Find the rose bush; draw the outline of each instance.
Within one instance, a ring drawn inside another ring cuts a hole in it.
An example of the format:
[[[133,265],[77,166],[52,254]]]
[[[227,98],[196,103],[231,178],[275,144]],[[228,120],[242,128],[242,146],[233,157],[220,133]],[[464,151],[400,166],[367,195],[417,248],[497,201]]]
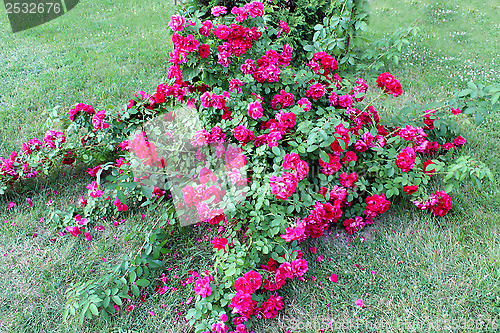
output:
[[[102,227],[102,219],[118,227],[135,208],[146,207],[158,216],[153,225],[139,225],[128,238],[148,235],[139,255],[127,258],[108,275],[96,281],[80,284],[69,289],[66,316],[80,310],[80,319],[117,312],[125,299],[137,299],[125,308],[130,311],[143,302],[149,289],[160,295],[166,291],[161,269],[170,234],[176,226],[196,223],[199,228],[211,224],[214,265],[204,272],[191,271],[181,283],[196,296],[195,306],[185,315],[198,332],[247,332],[256,320],[276,317],[285,304],[279,290],[291,279],[305,280],[308,264],[302,256],[300,245],[305,239],[322,237],[329,228],[338,225],[351,235],[373,223],[376,217],[388,211],[396,195],[408,199],[419,209],[428,211],[437,216],[445,216],[453,206],[449,193],[460,181],[471,179],[478,181],[491,174],[483,164],[466,157],[454,157],[467,141],[452,130],[442,131],[440,123],[451,122],[459,116],[446,105],[412,114],[407,123],[390,123],[377,109],[375,101],[380,98],[396,98],[404,91],[398,80],[389,73],[381,73],[376,81],[378,88],[371,95],[365,78],[340,78],[337,60],[325,51],[317,52],[301,67],[292,67],[293,47],[286,42],[287,30],[270,29],[265,13],[273,10],[257,0],[231,10],[214,6],[211,19],[201,20],[198,16],[173,15],[170,22],[173,45],[166,82],[159,85],[153,95],[140,91],[117,113],[111,109],[98,111],[86,104],[78,104],[63,116],[53,113],[51,124],[61,126],[61,131],[48,130],[43,142],[33,138],[24,144],[22,152],[13,152],[9,159],[0,159],[0,180],[4,186],[49,170],[56,163],[73,164],[77,159],[89,164],[88,174],[94,177],[78,204],[65,212],[53,210],[48,220],[59,233],[90,240]],[[444,186],[433,176],[443,174],[446,188],[433,192],[433,186]]]
[[[345,64],[344,68],[351,66],[357,57],[354,50],[363,43],[359,37],[366,30],[369,10],[369,2],[364,0],[331,1],[315,0],[275,0],[266,2],[266,23],[268,28],[276,29],[275,38],[284,38],[297,52],[292,53],[292,65],[301,66],[307,59],[308,53],[301,51],[305,49],[312,52],[315,47],[313,41],[321,41],[323,50],[328,49],[331,54],[336,57],[341,64]],[[187,0],[184,5],[185,10],[192,15],[198,10],[201,20],[212,20],[211,15],[218,17],[222,15],[236,14],[236,21],[240,21],[249,16],[255,17],[257,7],[253,7],[246,10],[244,6],[246,1],[226,0]],[[261,14],[264,7],[258,7]],[[328,31],[322,27],[329,27]]]

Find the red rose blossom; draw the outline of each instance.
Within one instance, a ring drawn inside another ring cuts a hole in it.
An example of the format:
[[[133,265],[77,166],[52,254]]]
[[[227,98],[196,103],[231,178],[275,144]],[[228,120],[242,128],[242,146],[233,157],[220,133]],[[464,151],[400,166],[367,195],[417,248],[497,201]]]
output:
[[[457,147],[461,147],[467,143],[466,139],[460,136],[459,136],[453,140],[454,143]]]
[[[414,193],[418,190],[418,186],[414,185],[407,185],[409,186],[404,186],[403,191],[409,195],[413,194]]]
[[[445,192],[443,191],[439,191],[434,193],[435,196],[437,196],[437,203],[431,206],[430,208],[433,213],[437,216],[445,216],[450,209],[452,208],[452,204],[450,196]]]
[[[208,57],[210,54],[210,46],[207,44],[201,44],[199,48],[199,53],[200,57],[204,59]]]
[[[412,169],[413,169],[416,157],[415,151],[411,147],[407,147],[403,149],[401,153],[397,155],[396,165],[400,168],[402,172],[406,172],[407,173]]]
[[[381,194],[383,195],[373,195],[366,198],[366,202],[367,204],[365,212],[369,210],[374,213],[378,214],[382,214],[386,212],[389,209],[390,203],[386,198],[385,193]],[[369,215],[371,214],[366,214]]]
[[[398,80],[395,79],[393,75],[392,75],[387,72],[386,72],[379,75],[376,82],[377,82],[378,87],[382,88],[385,93],[392,94],[396,97],[402,94],[402,87]]]

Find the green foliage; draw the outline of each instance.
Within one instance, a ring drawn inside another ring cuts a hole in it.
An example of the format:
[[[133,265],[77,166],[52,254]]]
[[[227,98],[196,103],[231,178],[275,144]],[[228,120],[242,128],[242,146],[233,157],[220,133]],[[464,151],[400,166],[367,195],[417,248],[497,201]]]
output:
[[[485,86],[485,85],[479,82],[475,83],[471,81],[467,83],[467,88],[456,93],[455,92],[453,103],[455,107],[459,107],[465,115],[472,115],[477,126],[484,122],[484,117],[491,112],[498,112],[500,109],[500,83],[496,83]]]
[[[461,156],[455,160],[453,164],[449,165],[445,173],[443,181],[447,184],[445,188],[445,192],[451,192],[454,188],[458,189],[463,182],[468,181],[474,181],[476,186],[482,187],[483,183],[483,179],[488,178],[492,182],[494,178],[490,170],[483,162],[475,160],[469,156]]]
[[[368,40],[369,46],[365,46],[359,56],[359,60],[356,63],[356,69],[361,72],[379,72],[382,68],[386,66],[387,62],[391,62],[398,66],[401,58],[401,53],[403,49],[409,45],[412,40],[419,33],[420,29],[415,22],[413,24],[405,28],[399,28],[394,31],[391,36],[378,39]],[[355,64],[352,60],[351,64]]]
[[[70,315],[78,317],[80,324],[87,318],[92,319],[93,315],[108,318],[109,314],[115,314],[117,309],[130,312],[134,307],[133,303],[127,303],[128,299],[145,298],[148,290],[162,285],[156,279],[164,265],[164,258],[166,254],[171,254],[172,250],[166,246],[172,232],[171,226],[175,224],[173,220],[167,219],[169,214],[163,214],[153,226],[139,225],[134,226],[135,231],[126,236],[125,240],[138,239],[138,237],[145,237],[140,247],[122,258],[122,262],[108,268],[108,273],[103,275],[98,280],[92,279],[86,281],[74,283],[66,290],[67,302],[63,314],[63,319],[67,320]],[[126,308],[127,304],[132,307]]]
[[[319,51],[326,51],[337,58],[341,64],[345,63],[344,70],[354,61],[354,56],[350,51],[361,44],[361,32],[366,31],[369,11],[369,2],[365,0],[330,0],[326,1],[318,0],[275,0],[267,6],[269,14],[266,18],[266,24],[277,30],[281,29],[279,25],[280,21],[286,22],[292,31],[283,39],[296,50],[293,56],[293,65],[299,65],[311,58],[312,53]],[[244,5],[244,1],[213,0],[208,2],[204,0],[189,0],[184,7],[192,14],[196,10],[206,13],[202,18],[210,20],[210,9],[214,6],[219,5],[227,7],[229,13],[233,7]]]
[[[369,198],[387,198],[401,196],[402,187],[415,184],[421,189],[413,196],[425,199],[429,188],[429,167],[424,167],[422,154],[416,157],[410,171],[403,171],[396,163],[402,150],[417,146],[397,134],[400,124],[419,127],[422,116],[414,113],[415,118],[407,122],[387,122],[380,128],[373,114],[364,113],[375,101],[366,99],[364,93],[352,95],[353,84],[345,80],[339,88],[324,80],[326,75],[301,67],[283,68],[278,82],[257,82],[249,75],[242,75],[239,70],[242,59],[235,59],[226,66],[216,62],[214,55],[203,61],[196,51],[188,55],[179,69],[190,88],[185,94],[196,102],[202,98],[198,86],[209,90],[212,96],[227,93],[230,79],[235,78],[244,83],[242,95],[234,98],[225,97],[225,111],[230,111],[232,116],[220,119],[220,107],[210,106],[201,113],[203,128],[218,126],[229,137],[242,141],[235,134],[236,127],[265,132],[259,120],[247,116],[248,104],[260,98],[268,103],[279,94],[290,93],[297,97],[307,95],[314,104],[311,113],[297,104],[280,113],[282,106],[265,106],[263,122],[293,115],[293,129],[284,132],[278,145],[260,146],[240,142],[245,156],[245,165],[240,168],[250,173],[253,182],[240,189],[246,196],[243,203],[225,203],[223,216],[231,225],[217,221],[232,244],[216,251],[214,268],[206,276],[214,277],[210,284],[214,291],[208,295],[198,293],[195,308],[189,311],[187,317],[199,332],[216,322],[222,313],[229,312],[231,301],[235,295],[235,281],[250,271],[258,270],[262,279],[273,279],[272,271],[259,269],[260,265],[272,259],[278,264],[296,262],[300,248],[297,240],[285,241],[285,235],[298,226],[300,216],[309,217],[320,207],[329,207],[331,200],[337,206],[346,205],[340,215],[348,221],[366,214]],[[72,207],[65,212],[55,210],[50,220],[56,229],[68,228],[78,213],[82,213],[92,226],[102,215],[115,219],[124,215],[114,201],[148,208],[162,215],[159,227],[138,226],[126,239],[145,239],[137,254],[126,257],[100,279],[77,284],[68,290],[68,305],[64,316],[77,315],[80,322],[95,315],[113,313],[114,305],[123,306],[123,299],[142,296],[145,290],[157,286],[155,269],[163,267],[164,245],[170,235],[160,228],[168,225],[175,217],[172,200],[157,198],[155,184],[165,180],[165,191],[172,188],[164,178],[180,159],[182,166],[195,164],[195,158],[179,156],[191,138],[188,130],[195,127],[193,118],[186,118],[152,127],[148,133],[166,133],[172,129],[187,136],[177,136],[173,155],[158,141],[151,139],[157,148],[154,152],[166,163],[143,165],[148,163],[123,154],[130,162],[128,167],[104,163],[108,154],[116,156],[116,145],[135,129],[152,119],[166,115],[180,103],[172,95],[164,102],[135,95],[131,107],[112,113],[110,128],[92,129],[89,115],[79,115],[75,122],[69,122],[64,115],[53,115],[67,135],[67,144],[58,143],[54,149],[41,151],[36,157],[47,155],[49,162],[57,161],[57,156],[78,150],[81,136],[85,138],[83,162],[99,163],[108,174],[104,183],[99,172],[96,183],[104,192],[104,196],[95,196],[83,207]],[[297,168],[285,167],[283,161],[295,155],[308,166],[317,167],[321,162],[330,163],[350,149],[356,152],[358,160],[354,163],[346,162],[337,171],[317,173],[303,180],[299,178]],[[480,180],[491,175],[485,166],[466,158],[460,158],[450,168],[444,180],[451,174],[458,181],[472,177]],[[256,60],[271,50],[280,50],[281,41],[274,38],[278,31],[262,29],[266,18],[256,18],[254,22],[264,35],[246,55]],[[296,186],[285,198],[271,186],[277,174],[291,173]],[[324,29],[340,27],[350,30],[341,17],[338,23],[323,21],[328,28],[317,26],[316,41],[330,48],[333,42],[328,40]],[[349,109],[328,100],[328,94],[334,91],[344,97],[355,99],[356,108]],[[451,160],[453,151],[437,153],[431,167],[438,173]],[[316,98],[309,91],[312,82],[324,83],[328,90]],[[346,191],[345,201],[334,199],[329,191],[340,186]],[[194,27],[185,27],[184,34],[195,33],[200,25],[199,14],[194,13]],[[267,296],[262,289],[251,298],[262,306]],[[214,51],[219,41],[211,37],[200,40],[209,44]],[[445,142],[448,138],[439,132],[442,127],[437,125],[433,134]],[[348,172],[356,177],[349,186],[342,179]],[[339,127],[341,123],[349,133],[345,142]],[[188,176],[198,178],[199,168],[195,168]],[[145,173],[147,178],[133,176],[134,171]],[[360,141],[366,141],[367,149],[357,147]],[[333,49],[344,50],[336,39]],[[220,19],[225,23],[231,22],[232,16]],[[205,202],[212,205],[215,196],[211,196]],[[256,316],[248,322],[248,328],[256,321]],[[177,215],[186,207],[179,205]],[[354,30],[363,30],[364,26],[360,24]],[[179,90],[172,80],[169,86]],[[394,42],[396,49],[404,43]],[[351,38],[348,31],[342,38]],[[324,228],[334,218],[328,218]],[[444,107],[433,105],[430,109]],[[382,134],[386,128],[390,133]],[[331,146],[337,142],[340,147]]]

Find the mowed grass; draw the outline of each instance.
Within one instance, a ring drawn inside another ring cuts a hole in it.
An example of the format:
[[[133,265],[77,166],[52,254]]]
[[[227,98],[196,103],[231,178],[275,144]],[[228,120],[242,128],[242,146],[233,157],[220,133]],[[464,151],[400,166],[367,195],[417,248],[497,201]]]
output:
[[[6,15],[0,15],[0,150],[3,154],[18,147],[23,141],[42,134],[42,125],[47,111],[57,106],[67,108],[77,103],[86,103],[102,109],[108,106],[121,107],[137,90],[153,91],[166,74],[171,46],[168,22],[173,10],[173,4],[169,1],[148,1],[138,2],[122,0],[114,1],[105,0],[96,2],[84,0],[62,17],[32,29],[12,34]]]
[[[500,327],[500,190],[497,181],[480,188],[467,184],[452,194],[454,209],[443,219],[418,212],[411,204],[393,201],[389,214],[361,232],[362,239],[350,239],[340,232],[304,244],[304,253],[310,264],[306,282],[295,281],[284,287],[285,308],[276,319],[261,322],[254,332],[319,332],[322,328],[327,332],[493,332]],[[107,105],[121,106],[137,90],[152,91],[164,75],[170,47],[167,25],[172,9],[168,3],[160,4],[149,2],[138,4],[123,0],[118,2],[81,3],[72,11],[51,23],[14,35],[9,32],[6,17],[1,17],[0,118],[0,150],[4,155],[23,141],[41,133],[45,110],[58,105],[68,107],[77,102],[85,102],[103,108]],[[188,332],[187,327],[177,320],[187,309],[185,301],[193,292],[187,289],[151,298],[131,313],[116,317],[109,323],[98,321],[87,322],[81,327],[74,322],[63,323],[61,315],[65,301],[64,292],[71,282],[83,281],[106,272],[109,263],[115,263],[135,245],[121,241],[133,223],[149,223],[153,216],[131,216],[127,223],[118,227],[105,223],[105,232],[91,242],[80,241],[67,237],[61,239],[39,220],[47,215],[47,202],[50,198],[56,207],[63,208],[77,201],[89,179],[83,166],[62,169],[52,177],[42,178],[28,193],[35,203],[29,210],[22,196],[13,194],[8,198],[17,205],[9,211],[4,200],[0,209],[0,274],[3,278],[0,290],[0,332]],[[389,115],[391,108],[401,109],[407,103],[423,103],[448,99],[454,90],[463,88],[470,79],[486,82],[499,81],[500,7],[494,0],[465,2],[376,0],[371,3],[373,9],[369,33],[374,39],[417,20],[422,31],[404,55],[399,65],[386,68],[403,84],[404,94],[398,98],[386,99],[381,111]],[[487,163],[497,178],[500,174],[500,115],[491,113],[480,127],[463,121],[463,134],[469,142],[462,152]],[[172,245],[179,248],[180,257],[193,256],[193,262],[172,259],[166,266],[180,265],[179,272],[198,267],[200,261],[211,261],[210,249],[192,240],[200,236],[193,231],[173,238]],[[340,280],[335,284],[328,279],[333,272]],[[367,305],[363,309],[354,304],[358,298]],[[308,250],[313,245],[319,249],[315,255]],[[324,255],[324,261],[316,262],[319,255]],[[442,186],[437,182],[432,185],[439,190]]]

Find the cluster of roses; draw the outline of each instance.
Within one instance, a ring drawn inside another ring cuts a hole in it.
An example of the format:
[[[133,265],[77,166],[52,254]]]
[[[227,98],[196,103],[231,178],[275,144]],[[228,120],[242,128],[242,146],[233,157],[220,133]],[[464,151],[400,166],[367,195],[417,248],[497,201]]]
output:
[[[230,57],[239,57],[246,53],[252,47],[252,41],[257,41],[262,36],[262,32],[257,31],[257,27],[248,28],[235,24],[231,24],[231,26],[221,25],[217,26],[213,31],[213,33],[218,39],[226,41],[217,47],[218,55],[218,63],[227,68],[231,62]],[[200,57],[204,59],[204,55],[201,54],[201,48],[200,50]],[[208,53],[210,52],[208,47],[207,49]],[[207,58],[209,54],[205,54]]]
[[[357,180],[357,174],[354,172],[350,174],[342,173],[340,177],[340,182],[342,186],[334,186],[330,193],[326,187],[321,188],[319,193],[324,196],[329,192],[329,202],[322,204],[317,202],[308,216],[301,220],[297,218],[297,222],[295,226],[286,228],[286,233],[280,236],[287,242],[295,240],[300,242],[308,238],[317,238],[322,236],[330,223],[336,223],[342,216],[341,208],[351,205],[347,200],[347,188],[352,188]],[[359,216],[354,218],[346,219],[343,223],[348,234],[352,234],[360,230],[367,224],[373,224],[373,219],[376,215],[385,213],[389,208],[390,202],[386,199],[385,194],[380,195],[373,195],[366,198],[366,205],[364,213],[366,216],[366,220]]]
[[[355,150],[359,152],[364,152],[368,150],[370,148],[380,147],[384,147],[386,143],[386,140],[384,136],[379,134],[375,136],[373,136],[371,132],[367,131],[361,136],[361,137],[354,145]]]
[[[220,95],[213,93],[211,93],[207,91],[203,93],[200,97],[200,99],[202,103],[202,107],[208,108],[211,107],[218,109],[224,110],[224,114],[222,118],[223,119],[227,119],[229,118],[231,113],[227,113],[229,112],[226,106],[226,99],[230,97],[230,93],[226,91],[225,91]]]
[[[247,163],[247,158],[240,146],[230,145],[226,147],[222,144],[226,141],[226,135],[221,130],[219,126],[212,127],[211,133],[205,129],[197,131],[191,139],[192,146],[196,148],[209,145],[215,148],[215,156],[224,159],[224,163],[226,175],[233,185],[244,185],[250,180],[247,178],[242,178],[242,169]],[[189,207],[196,207],[201,221],[207,221],[213,225],[224,219],[224,215],[221,209],[213,209],[224,195],[223,191],[209,205],[203,202],[208,199],[214,194],[207,190],[215,186],[213,185],[206,190],[209,192],[204,192],[204,186],[198,186],[195,190],[192,186],[187,186],[183,189],[185,204]],[[205,185],[210,179],[214,184],[218,179],[209,168],[204,167],[200,170],[199,177],[199,184]],[[236,128],[234,132],[242,135],[246,135],[244,130],[240,132],[240,128]]]
[[[408,173],[414,167],[416,158],[416,154],[413,148],[411,147],[407,147],[402,149],[401,153],[397,154],[396,165],[402,170],[400,171]]]
[[[158,154],[155,147],[154,143],[150,142],[149,141],[144,130],[135,135],[133,141],[128,143],[130,145],[129,150],[135,154],[143,163],[150,166],[163,167],[166,165],[166,161],[164,157],[158,158]]]
[[[279,105],[280,109],[284,109],[293,105],[295,101],[294,99],[294,95],[291,93],[286,92],[285,90],[281,90],[279,94],[274,95],[272,100],[271,101],[271,106],[275,111],[277,108],[279,103]]]
[[[242,178],[242,174],[245,172],[241,170],[247,163],[247,158],[242,149],[238,147],[232,145],[226,150],[225,161],[226,172],[230,181],[231,181],[233,185],[239,186],[246,185],[251,178]]]
[[[210,296],[212,293],[212,287],[210,286],[210,282],[213,281],[213,277],[210,273],[206,271],[204,277],[202,277],[196,272],[192,272],[191,276],[184,282],[189,283],[193,283],[193,280],[194,282],[194,289],[195,293],[203,298]],[[197,279],[195,282],[193,277],[197,277]]]
[[[191,144],[195,147],[202,147],[209,144],[213,146],[222,147],[217,150],[217,157],[221,157],[224,152],[223,148],[222,143],[226,142],[226,135],[221,129],[218,125],[212,128],[211,132],[209,132],[205,129],[200,130],[196,132],[194,136],[191,140]]]
[[[46,132],[44,137],[44,141],[49,148],[55,149],[57,145],[61,145],[66,142],[66,136],[61,132],[50,130]]]
[[[261,130],[269,130],[269,133],[265,133],[255,138],[255,146],[258,147],[262,145],[267,143],[268,147],[271,148],[278,145],[278,141],[282,139],[287,132],[295,126],[296,122],[296,115],[292,112],[286,112],[282,111],[275,115],[275,119],[271,119],[264,123],[261,123]]]
[[[197,89],[204,93],[199,97],[202,103],[202,107],[208,108],[211,107],[223,110],[222,120],[232,120],[231,114],[233,113],[226,107],[226,101],[231,95],[229,92],[225,91],[221,94],[209,93],[203,85],[202,89]],[[236,89],[236,93],[241,93],[241,87],[244,83],[237,79],[233,79],[230,84],[230,88],[231,92]],[[188,102],[188,107],[197,107],[194,103],[194,99],[190,99]]]
[[[12,179],[9,181],[11,182],[18,179],[20,175],[17,170],[17,166],[19,165],[18,153],[17,151],[13,151],[8,159],[3,159],[5,158],[0,157],[0,175],[7,176]],[[23,163],[23,172],[24,178],[28,178],[36,176],[40,172],[37,170],[31,170],[31,169],[28,163]]]
[[[378,87],[382,88],[384,92],[388,94],[392,94],[396,97],[401,95],[402,93],[402,87],[399,81],[394,78],[394,76],[387,72],[386,72],[379,75],[376,82],[377,82]]]
[[[150,105],[145,107],[148,108],[156,102],[160,104],[165,102],[167,96],[171,96],[178,99],[181,103],[188,89],[194,89],[193,87],[188,85],[186,82],[182,81],[182,75],[178,65],[173,65],[169,70],[167,74],[167,79],[175,78],[175,83],[171,84],[159,84],[153,97],[150,97]],[[196,88],[205,92],[205,86],[201,86]],[[188,102],[192,103],[192,99]]]
[[[86,188],[90,191],[89,194],[92,198],[97,198],[102,196],[104,192],[99,189],[99,185],[96,181],[92,181],[91,183],[86,186]]]
[[[366,197],[366,206],[364,212],[366,219],[364,219],[360,216],[344,220],[343,224],[348,234],[352,234],[359,231],[364,228],[364,226],[372,224],[375,216],[385,213],[389,209],[390,203],[386,198],[385,193],[381,195],[374,195]]]
[[[320,157],[319,162],[319,164],[321,168],[320,172],[326,175],[332,175],[338,171],[342,168],[342,165],[340,161],[340,157],[341,156],[337,155],[328,154],[329,160],[328,162],[323,161]]]
[[[93,128],[94,132],[103,129],[110,127],[104,120],[106,116],[106,111],[102,110],[96,113],[93,107],[89,105],[81,103],[78,103],[75,107],[69,110],[68,114],[71,121],[75,121],[76,117],[80,112],[84,112],[89,114],[94,115],[92,119]]]
[[[247,329],[244,324],[254,312],[253,308],[257,303],[251,299],[251,294],[261,287],[261,275],[255,271],[250,271],[245,274],[235,282],[236,294],[233,298],[230,306],[234,309],[233,313],[239,313],[243,315],[233,318],[232,322],[236,327],[236,331],[230,331],[230,333],[247,333]],[[203,298],[210,296],[213,290],[210,283],[214,278],[205,270],[205,276],[201,277],[198,273],[192,272],[191,276],[184,281],[187,283],[194,283],[194,289],[195,293]],[[283,305],[281,297],[271,296],[270,300],[263,303],[261,307],[266,314],[277,311],[283,307]],[[212,324],[211,331],[215,333],[227,333],[230,328],[225,324],[230,318],[224,313],[219,316],[220,321]],[[277,306],[271,308],[270,304],[276,300],[281,301],[281,307]],[[203,333],[210,333],[210,331],[206,331]],[[196,281],[193,280],[197,277]]]
[[[287,278],[290,279],[297,277],[301,279],[308,269],[307,261],[303,259],[301,254],[299,253],[298,259],[288,262],[283,262],[277,268],[277,262],[271,258],[267,264],[260,267],[269,273],[269,277],[263,282],[260,274],[253,270],[246,273],[241,277],[236,280],[234,285],[236,293],[231,300],[229,307],[233,309],[231,313],[240,315],[241,316],[233,318],[233,323],[236,327],[236,333],[246,333],[247,330],[244,324],[252,315],[259,319],[264,319],[275,318],[280,310],[283,309],[284,305],[282,297],[277,295],[277,293],[270,295],[269,299],[256,308],[257,302],[252,299],[252,294],[261,288],[270,291],[275,291],[281,288],[285,283]]]
[[[252,41],[257,40],[262,36],[262,32],[257,31],[256,27],[250,28],[235,24],[231,24],[231,26],[221,25],[214,26],[210,19],[202,22],[198,32],[201,36],[208,37],[212,32],[218,39],[226,41],[217,47],[218,55],[218,63],[227,68],[231,62],[230,57],[241,57],[252,45]],[[185,37],[175,33],[172,38],[174,49],[170,55],[171,61],[175,66],[186,62],[188,53],[198,50],[199,56],[203,59],[207,58],[210,54],[210,45],[206,44],[202,44],[195,38],[193,34],[189,34]],[[260,1],[255,1],[242,7],[234,7],[232,12],[238,15],[235,21],[240,22],[246,19],[249,15],[253,17],[262,16],[264,13],[264,6]],[[196,24],[190,20],[186,20],[182,15],[173,15],[169,24],[170,28],[175,32],[185,30],[183,29]],[[218,6],[212,12],[214,16],[218,16],[227,12],[226,7]]]
[[[233,145],[229,145],[226,150],[223,144],[226,140],[226,134],[221,130],[219,126],[213,126],[211,133],[204,129],[197,131],[191,141],[192,147],[202,147],[206,145],[209,145],[216,148],[215,155],[219,158],[224,157],[226,170],[230,178],[233,182],[233,184],[240,182],[247,182],[243,179],[235,179],[234,176],[239,169],[246,165],[247,161],[242,149]],[[243,126],[235,128],[235,136],[241,141],[245,141],[249,137],[253,140],[252,133],[247,132]]]
[[[276,197],[278,199],[286,200],[292,196],[296,189],[298,183],[307,176],[309,169],[308,163],[300,159],[299,154],[294,153],[284,155],[283,168],[286,170],[290,170],[290,172],[284,172],[283,176],[277,177],[279,176],[273,175],[270,178],[270,184],[272,192]]]
[[[341,169],[343,163],[346,167],[350,165],[350,162],[357,162],[357,156],[355,152],[351,151],[346,151],[344,157],[340,160],[341,153],[337,151],[334,151],[333,154],[328,153],[329,160],[327,163],[320,158],[319,160],[320,170],[322,174],[328,175],[332,175]],[[355,172],[348,174],[344,172],[340,176],[340,183],[345,186],[350,188],[354,187],[354,184],[358,181],[358,177]]]
[[[49,130],[45,133],[44,140],[45,145],[36,138],[31,139],[21,145],[23,154],[19,155],[19,151],[14,150],[7,159],[0,157],[0,176],[8,177],[7,183],[11,184],[20,177],[27,178],[35,177],[40,174],[40,170],[34,169],[24,157],[47,148],[54,149],[66,142],[66,136],[61,132]],[[67,152],[61,162],[64,164],[71,164],[76,160],[71,157],[72,152]],[[43,158],[35,163],[39,165],[46,163],[52,163],[47,158]],[[18,169],[22,164],[22,169],[18,171]]]
[[[338,68],[338,64],[335,58],[329,55],[325,52],[318,52],[313,55],[312,60],[308,61],[308,65],[316,74],[320,74],[326,77],[332,72]]]
[[[285,283],[287,278],[292,279],[296,277],[300,280],[304,280],[303,275],[308,271],[308,265],[307,260],[303,259],[303,255],[301,251],[297,251],[297,259],[290,262],[284,262],[277,268],[277,262],[272,258],[270,258],[266,265],[262,264],[260,269],[266,270],[269,274],[268,278],[264,282],[263,288],[269,291],[275,291],[280,289]]]
[[[68,113],[69,115],[69,119],[72,121],[74,121],[76,116],[81,112],[85,112],[89,114],[95,114],[95,110],[89,105],[81,103],[78,103],[74,108],[70,109]]]
[[[333,203],[328,202],[324,203],[317,202],[313,207],[308,216],[300,220],[297,217],[297,222],[295,228],[287,227],[285,234],[280,236],[286,241],[290,242],[294,240],[300,242],[308,238],[317,238],[322,236],[330,224],[331,223],[335,223],[341,218],[342,214],[341,206],[345,204],[346,192],[344,191],[342,196],[331,195],[330,199]]]
[[[224,214],[223,209],[217,208],[217,205],[225,195],[225,191],[218,188],[214,185],[207,187],[203,184],[195,187],[189,186],[184,187],[182,191],[183,192],[184,204],[188,207],[196,207],[200,221],[206,221],[212,224],[216,224],[224,219]],[[213,197],[215,198],[208,205],[207,201]]]
[[[247,19],[249,15],[253,18],[260,17],[264,15],[264,6],[262,2],[258,1],[254,1],[246,4],[241,7],[233,7],[231,11],[232,14],[236,15],[235,20],[235,21],[240,22],[242,22]],[[221,7],[219,10],[222,9]]]
[[[347,200],[347,188],[340,186],[335,186],[330,192],[330,202],[322,204],[318,202],[308,216],[300,221],[297,217],[297,223],[295,227],[286,229],[286,234],[281,236],[285,241],[289,242],[295,240],[300,242],[308,238],[317,238],[322,236],[330,223],[336,223],[342,216],[341,208],[351,205]],[[344,220],[343,224],[348,234],[352,234],[362,229],[365,225],[373,223],[373,219],[376,215],[385,213],[389,208],[390,203],[386,198],[384,193],[381,196],[377,195],[370,196],[366,198],[366,205],[364,213],[366,216],[366,221],[360,216]],[[328,191],[327,188],[322,187],[319,193],[325,196]]]
[[[148,109],[153,109],[153,108],[155,104],[155,98],[149,94],[143,91],[137,91],[134,95],[134,97],[129,100],[129,104],[127,105],[127,109],[130,109],[136,105],[138,101],[144,100],[148,100],[149,104],[149,105],[144,106]]]
[[[448,150],[456,147],[460,147],[467,143],[463,137],[459,136],[455,138],[453,143],[446,143],[441,146],[435,141],[431,143],[431,142],[425,139],[427,135],[422,127],[413,127],[407,124],[405,127],[398,130],[397,134],[405,140],[410,142],[413,146],[404,147],[401,152],[397,155],[396,164],[402,171],[407,173],[415,167],[416,153],[421,153],[429,155],[433,155],[441,148],[444,150]],[[434,163],[429,160],[424,163],[423,171],[426,173],[426,165]]]
[[[364,95],[367,91],[368,89],[368,85],[367,85],[365,80],[361,78],[358,78],[355,83],[356,83],[356,86],[354,86],[350,93],[355,99],[358,103],[359,102],[363,101],[365,97]],[[356,96],[360,94],[362,95],[357,97]],[[378,121],[379,120],[375,121],[378,122]]]
[[[278,146],[278,141],[281,140],[288,131],[296,125],[296,115],[292,112],[286,112],[282,111],[275,115],[275,119],[271,119],[266,122],[261,122],[261,129],[265,130],[269,129],[269,133],[265,133],[259,136],[255,137],[255,134],[244,126],[240,125],[236,126],[233,133],[236,140],[244,145],[254,140],[255,147],[258,147],[264,144],[268,144],[268,147]],[[253,120],[262,117],[263,113],[262,103],[259,101],[249,103],[248,108],[248,114]],[[275,100],[281,98],[276,96],[285,96],[287,102],[291,99],[291,103],[293,104],[293,95],[282,91],[281,95],[275,95]],[[262,99],[259,95],[257,99]],[[281,99],[279,103],[284,102]]]
[[[319,82],[318,83],[312,84],[308,89],[306,92],[306,96],[311,99],[315,100],[319,100],[321,98],[327,93],[326,86]]]
[[[436,216],[442,216],[446,215],[448,211],[452,208],[452,204],[450,196],[446,192],[442,191],[438,191],[431,194],[431,196],[426,200],[422,202],[417,200],[413,201],[417,208],[424,210],[430,209]],[[407,190],[412,193],[411,191],[416,190],[415,188]]]
[[[291,60],[293,49],[289,44],[283,45],[281,54],[274,50],[268,50],[261,58],[257,59],[257,65],[253,59],[248,59],[242,64],[240,68],[243,74],[250,74],[258,82],[263,83],[267,81],[271,83],[274,82],[278,82],[281,71],[280,67],[285,67],[289,66]]]

